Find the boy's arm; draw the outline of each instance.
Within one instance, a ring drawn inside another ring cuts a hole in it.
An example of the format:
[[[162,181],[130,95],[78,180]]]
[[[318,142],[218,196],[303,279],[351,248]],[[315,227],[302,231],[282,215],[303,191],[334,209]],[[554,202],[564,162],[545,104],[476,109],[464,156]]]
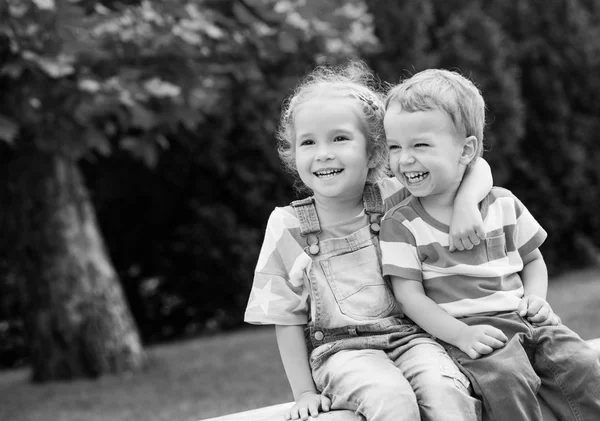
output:
[[[548,276],[546,264],[539,249],[536,249],[522,258],[524,266],[520,273],[524,287],[524,295],[536,295],[546,300],[548,281]]]
[[[427,332],[435,337],[455,346],[474,359],[491,352],[495,349],[502,347],[508,340],[501,330],[487,325],[469,326],[450,315],[439,306],[425,294],[422,283],[418,281],[405,279],[394,276],[390,276],[395,297],[401,304],[406,315]]]
[[[276,325],[275,329],[277,341],[281,357],[288,380],[292,389],[293,395],[296,402],[294,406],[285,413],[285,419],[295,419],[299,418],[304,420],[311,416],[316,417],[319,412],[319,408],[326,412],[329,408],[331,402],[327,397],[320,395],[315,386],[310,369],[308,353],[304,337],[303,325]]]
[[[487,195],[490,191],[493,185],[493,180],[490,165],[482,158],[478,158],[472,167],[467,168],[455,199],[452,219],[450,225],[449,251],[471,249],[480,243],[480,239],[484,239],[486,235],[478,205]]]
[[[520,274],[524,288],[524,298],[519,302],[518,310],[521,317],[526,317],[533,324],[538,326],[547,325],[556,325],[561,321],[552,310],[546,299],[548,284],[548,277],[546,264],[539,249],[536,249],[523,257],[523,262],[524,266]]]

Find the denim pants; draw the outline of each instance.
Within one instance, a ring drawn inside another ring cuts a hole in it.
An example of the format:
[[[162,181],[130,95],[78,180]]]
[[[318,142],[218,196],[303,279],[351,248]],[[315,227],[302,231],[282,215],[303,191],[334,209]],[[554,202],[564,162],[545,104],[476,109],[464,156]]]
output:
[[[359,327],[344,338],[340,339],[339,330],[333,335],[329,332],[329,339],[337,338],[320,346],[311,354],[310,362],[315,383],[320,390],[332,399],[332,409],[348,409],[360,414],[370,421],[440,421],[481,420],[481,403],[470,394],[469,382],[439,344],[410,321],[399,324],[391,320],[385,320],[380,323]],[[381,328],[389,322],[389,326]]]
[[[544,400],[558,420],[595,421],[600,419],[600,353],[592,348],[575,333],[563,325],[537,327],[522,318],[515,311],[498,315],[461,318],[468,325],[490,325],[502,330],[509,339],[505,346],[477,359],[472,359],[457,348],[448,344],[442,343],[470,380],[475,393],[482,397],[486,414],[493,421],[514,421],[523,420],[538,421],[542,419],[542,412],[538,397]]]

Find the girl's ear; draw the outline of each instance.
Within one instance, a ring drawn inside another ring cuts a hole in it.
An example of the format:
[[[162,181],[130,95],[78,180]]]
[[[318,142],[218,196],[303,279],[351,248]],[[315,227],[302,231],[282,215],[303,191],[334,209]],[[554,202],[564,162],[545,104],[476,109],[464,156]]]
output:
[[[470,136],[465,139],[460,157],[460,164],[468,165],[472,160],[476,158],[477,153],[478,149],[479,141],[476,136]]]
[[[383,157],[380,150],[375,149],[370,152],[369,160],[367,166],[370,169],[376,168],[378,164]]]
[[[367,167],[370,169],[372,169],[376,167],[377,165],[378,159],[376,155],[372,155],[369,160],[368,163]]]

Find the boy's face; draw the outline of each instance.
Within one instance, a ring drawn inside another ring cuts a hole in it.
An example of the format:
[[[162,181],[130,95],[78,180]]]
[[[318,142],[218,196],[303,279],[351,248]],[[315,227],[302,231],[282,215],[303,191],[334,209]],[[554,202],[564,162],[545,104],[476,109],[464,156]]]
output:
[[[436,196],[448,203],[452,203],[469,160],[465,161],[463,151],[466,140],[464,136],[459,134],[449,115],[441,110],[436,109],[427,111],[407,112],[398,104],[392,104],[385,113],[384,126],[390,154],[390,167],[396,177],[415,197],[431,197]]]

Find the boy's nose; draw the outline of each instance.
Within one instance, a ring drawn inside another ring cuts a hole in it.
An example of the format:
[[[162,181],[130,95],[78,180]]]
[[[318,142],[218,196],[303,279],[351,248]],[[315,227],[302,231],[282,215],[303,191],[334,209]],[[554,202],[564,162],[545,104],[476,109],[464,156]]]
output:
[[[411,164],[415,162],[415,160],[412,154],[402,151],[399,160],[400,165],[401,164]]]

